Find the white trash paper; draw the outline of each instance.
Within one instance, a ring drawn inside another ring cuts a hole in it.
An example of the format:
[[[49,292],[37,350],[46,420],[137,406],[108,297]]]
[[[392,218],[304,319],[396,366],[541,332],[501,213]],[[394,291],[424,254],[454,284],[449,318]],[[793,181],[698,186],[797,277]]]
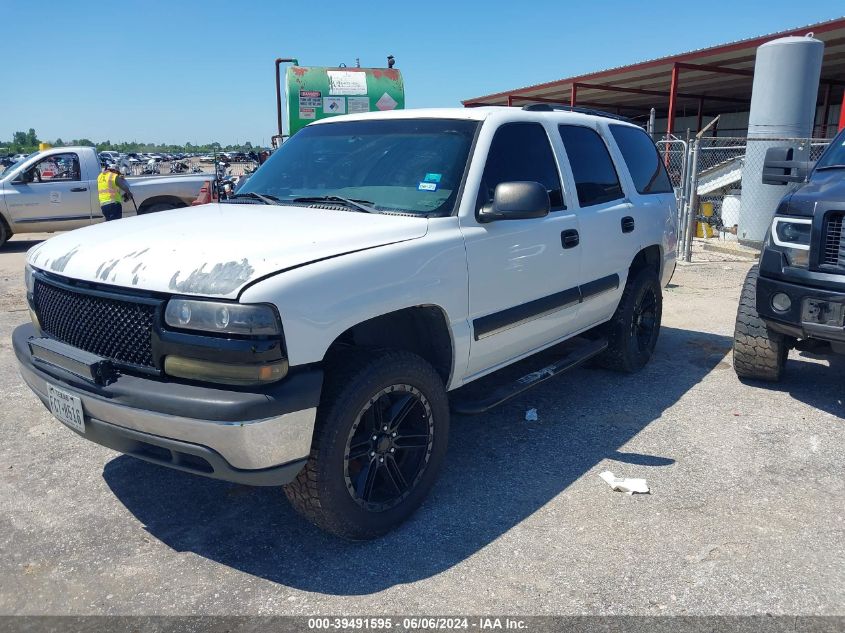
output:
[[[536,408],[532,408],[528,410],[527,409],[525,416],[525,420],[528,421],[538,421],[538,415],[537,410]]]
[[[622,478],[616,477],[611,471],[604,471],[598,475],[614,490],[624,492],[630,495],[637,493],[650,493],[647,483],[645,479],[631,478]]]

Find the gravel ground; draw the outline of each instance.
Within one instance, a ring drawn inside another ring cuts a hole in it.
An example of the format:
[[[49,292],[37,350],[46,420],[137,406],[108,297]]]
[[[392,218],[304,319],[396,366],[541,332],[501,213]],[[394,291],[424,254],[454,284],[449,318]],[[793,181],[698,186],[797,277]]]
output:
[[[238,486],[169,471],[85,442],[54,420],[19,379],[10,343],[11,329],[28,319],[22,289],[23,251],[33,243],[14,239],[0,254],[0,384],[7,403],[0,416],[0,614],[6,614],[617,614],[845,614],[842,435],[844,362],[792,354],[785,380],[777,386],[741,384],[730,366],[730,346],[739,288],[750,263],[716,261],[680,266],[665,295],[664,326],[655,356],[646,369],[632,377],[583,368],[551,381],[486,416],[454,417],[448,462],[441,479],[420,511],[400,529],[375,543],[351,544],[325,535],[296,516],[278,490]],[[647,478],[652,494],[632,496],[614,492],[597,476],[606,468],[621,476]],[[525,410],[536,406],[540,420],[526,423]]]

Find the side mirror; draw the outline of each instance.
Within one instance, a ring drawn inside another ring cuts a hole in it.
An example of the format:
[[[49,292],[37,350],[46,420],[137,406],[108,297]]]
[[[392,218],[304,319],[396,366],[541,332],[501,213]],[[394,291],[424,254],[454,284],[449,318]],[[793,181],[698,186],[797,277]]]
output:
[[[547,190],[540,183],[531,181],[517,181],[501,183],[495,189],[492,203],[488,204],[481,208],[478,214],[478,220],[483,223],[501,220],[508,220],[538,218],[548,216],[550,209],[550,202]]]
[[[807,161],[794,160],[794,148],[778,147],[768,148],[765,156],[762,177],[762,184],[783,185],[794,182],[804,182],[815,163]]]

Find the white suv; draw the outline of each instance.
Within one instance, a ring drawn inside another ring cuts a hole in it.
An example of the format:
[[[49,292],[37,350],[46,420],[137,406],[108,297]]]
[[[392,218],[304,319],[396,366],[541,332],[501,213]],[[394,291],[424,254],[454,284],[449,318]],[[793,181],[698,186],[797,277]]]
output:
[[[66,233],[35,247],[28,253],[27,284],[33,322],[15,330],[14,346],[25,381],[60,420],[83,437],[137,457],[188,472],[254,485],[281,485],[297,509],[324,529],[347,538],[370,538],[384,533],[412,514],[435,481],[446,450],[450,410],[476,414],[588,358],[615,369],[635,372],[651,358],[661,323],[661,290],[674,271],[676,248],[675,199],[659,154],[643,130],[615,117],[538,107],[412,110],[338,117],[312,124],[284,143],[229,202],[131,218]],[[498,370],[564,341],[559,360],[513,381],[497,380]]]

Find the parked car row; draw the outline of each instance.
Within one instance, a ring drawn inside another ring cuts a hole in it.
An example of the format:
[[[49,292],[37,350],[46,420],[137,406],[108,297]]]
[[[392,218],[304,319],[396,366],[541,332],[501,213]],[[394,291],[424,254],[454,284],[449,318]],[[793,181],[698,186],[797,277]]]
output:
[[[28,155],[23,153],[13,154],[12,153],[0,156],[0,173],[1,173],[12,166],[25,159]]]

